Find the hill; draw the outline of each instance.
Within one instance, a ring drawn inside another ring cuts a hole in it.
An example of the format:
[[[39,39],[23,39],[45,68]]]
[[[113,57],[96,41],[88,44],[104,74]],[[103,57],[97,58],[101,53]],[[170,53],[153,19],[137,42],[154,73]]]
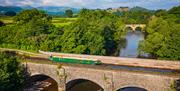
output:
[[[42,10],[46,12],[50,15],[64,15],[66,10],[69,9],[71,9],[75,15],[76,14],[80,11],[80,9],[68,7],[58,6],[43,6],[41,7],[35,7],[39,10]],[[17,13],[23,10],[35,8],[31,6],[0,6],[0,13],[2,14],[8,11],[15,11]]]
[[[4,13],[8,11],[10,11],[19,12],[23,10],[21,7],[15,6],[0,6],[0,13]]]
[[[68,7],[56,6],[44,6],[42,7],[37,7],[37,9],[45,11],[49,14],[52,15],[64,15],[66,10],[70,9],[71,11],[72,9],[73,13],[75,13],[75,14],[79,12],[80,10],[80,9]]]
[[[153,11],[142,7],[137,6],[130,9],[131,12],[136,12],[140,11],[145,12],[149,12]]]

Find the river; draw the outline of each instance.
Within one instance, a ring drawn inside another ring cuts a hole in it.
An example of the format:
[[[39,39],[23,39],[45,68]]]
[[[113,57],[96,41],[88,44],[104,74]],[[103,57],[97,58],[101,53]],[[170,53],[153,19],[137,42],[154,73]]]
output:
[[[125,37],[125,41],[123,42],[126,42],[122,44],[125,44],[125,47],[121,47],[120,50],[119,56],[122,57],[134,58],[138,57],[138,52],[137,48],[138,50],[138,45],[141,40],[144,40],[144,36],[145,36],[143,32],[140,31],[142,30],[137,30],[134,32],[131,31],[133,30],[128,30],[128,31]]]

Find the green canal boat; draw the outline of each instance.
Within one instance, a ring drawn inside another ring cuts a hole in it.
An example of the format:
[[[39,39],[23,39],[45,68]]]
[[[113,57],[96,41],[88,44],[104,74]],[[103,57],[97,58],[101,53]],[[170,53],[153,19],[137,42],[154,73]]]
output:
[[[49,59],[54,62],[59,62],[66,63],[79,64],[93,65],[98,65],[102,64],[102,62],[98,60],[86,59],[78,58],[74,58],[62,57],[50,56]]]

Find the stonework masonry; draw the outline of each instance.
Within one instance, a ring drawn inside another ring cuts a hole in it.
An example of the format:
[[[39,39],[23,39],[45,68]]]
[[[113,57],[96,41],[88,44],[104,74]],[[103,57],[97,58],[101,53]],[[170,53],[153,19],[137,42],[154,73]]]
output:
[[[169,91],[171,90],[170,87],[173,81],[180,79],[180,77],[175,76],[163,75],[151,73],[134,72],[118,70],[113,70],[99,69],[83,67],[67,66],[63,66],[60,68],[59,68],[55,65],[45,64],[41,64],[26,62],[27,63],[23,63],[27,69],[31,76],[38,75],[40,74],[48,76],[52,78],[57,82],[59,87],[59,91],[65,91],[66,89],[66,84],[72,80],[81,79],[89,80],[97,84],[103,88],[104,90],[105,91],[115,91],[121,88],[126,87],[140,87],[145,89],[148,91]]]
[[[136,28],[140,27],[142,32],[143,30],[144,32],[145,26],[146,28],[146,24],[126,24],[125,27],[126,29],[128,27],[132,29],[132,31],[136,31]]]

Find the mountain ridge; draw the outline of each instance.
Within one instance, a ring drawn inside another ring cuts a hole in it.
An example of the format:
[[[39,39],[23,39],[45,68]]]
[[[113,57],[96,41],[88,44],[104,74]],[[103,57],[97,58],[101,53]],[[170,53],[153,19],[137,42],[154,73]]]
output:
[[[76,8],[61,6],[42,6],[38,7],[26,6],[0,6],[0,13],[4,13],[8,11],[13,11],[17,13],[23,10],[31,9],[36,8],[39,10],[42,10],[46,12],[50,15],[65,15],[65,11],[68,9],[71,9],[75,15],[77,13],[81,10],[77,8]]]

